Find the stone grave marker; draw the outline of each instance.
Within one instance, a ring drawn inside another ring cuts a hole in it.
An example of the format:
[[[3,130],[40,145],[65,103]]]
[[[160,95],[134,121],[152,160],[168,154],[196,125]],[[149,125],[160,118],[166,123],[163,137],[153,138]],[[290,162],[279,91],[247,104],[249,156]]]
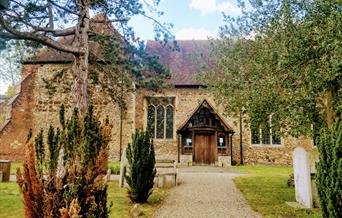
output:
[[[126,149],[124,149],[122,153],[120,165],[120,172],[119,187],[124,187],[125,182],[124,177],[125,174],[128,166],[128,161],[126,157]]]
[[[309,155],[307,151],[303,148],[302,147],[298,147],[294,149],[293,157],[294,177],[295,185],[296,201],[301,204],[307,208],[312,208],[313,206],[312,196],[311,181],[310,168],[309,159]]]

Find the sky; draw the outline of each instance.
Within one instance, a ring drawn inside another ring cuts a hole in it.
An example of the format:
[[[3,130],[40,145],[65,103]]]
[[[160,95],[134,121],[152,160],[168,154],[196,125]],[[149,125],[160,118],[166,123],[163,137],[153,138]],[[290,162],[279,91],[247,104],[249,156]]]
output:
[[[177,40],[207,39],[209,37],[217,37],[219,27],[223,25],[223,12],[230,15],[235,16],[240,15],[240,10],[237,6],[236,0],[161,0],[157,10],[164,12],[163,16],[159,17],[157,21],[171,23],[175,26],[171,31]],[[141,16],[131,18],[129,23],[134,29],[136,36],[140,37],[143,40],[149,40],[154,39],[154,35],[153,26],[151,21]],[[0,94],[4,94],[6,92],[8,85],[6,82],[0,80]],[[150,3],[153,0],[140,0],[144,2]]]
[[[201,39],[207,39],[208,36],[213,37],[217,36],[219,27],[223,25],[223,17],[222,12],[230,15],[235,16],[240,14],[240,10],[237,6],[236,0],[161,0],[158,9],[164,12],[164,15],[158,19],[165,22],[171,22],[174,26],[172,32],[178,40]],[[136,17],[131,19],[130,24],[134,27],[136,34],[145,40],[149,39],[153,39],[154,34],[151,22],[141,17]],[[152,0],[144,0],[148,2]]]

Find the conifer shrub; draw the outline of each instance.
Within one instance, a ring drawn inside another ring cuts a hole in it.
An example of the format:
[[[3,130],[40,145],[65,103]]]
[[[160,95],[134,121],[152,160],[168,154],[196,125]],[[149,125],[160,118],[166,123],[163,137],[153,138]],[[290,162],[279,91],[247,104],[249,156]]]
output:
[[[342,124],[341,120],[337,120],[331,130],[325,128],[321,133],[320,138],[318,144],[319,154],[320,152],[319,161],[317,164],[317,180],[316,180],[318,192],[320,198],[321,206],[323,217],[330,218],[341,217],[342,213]]]
[[[152,190],[154,182],[154,178],[156,174],[155,163],[155,155],[153,143],[149,133],[144,131],[136,130],[136,132],[132,137],[132,143],[128,144],[126,152],[127,158],[129,165],[129,169],[125,178],[129,186],[128,193],[130,198],[133,202],[140,203],[146,203],[149,197],[152,193]]]
[[[22,193],[25,209],[25,216],[31,218],[54,217],[108,217],[109,210],[107,207],[107,185],[104,179],[108,168],[108,146],[110,131],[107,119],[103,125],[96,119],[93,113],[93,107],[89,106],[87,111],[81,119],[76,108],[73,113],[70,119],[65,119],[64,114],[64,106],[62,105],[60,111],[60,127],[50,126],[47,132],[46,140],[44,140],[44,130],[40,131],[34,140],[32,138],[28,139],[27,148],[26,159],[23,163],[23,172],[17,171],[17,182]]]

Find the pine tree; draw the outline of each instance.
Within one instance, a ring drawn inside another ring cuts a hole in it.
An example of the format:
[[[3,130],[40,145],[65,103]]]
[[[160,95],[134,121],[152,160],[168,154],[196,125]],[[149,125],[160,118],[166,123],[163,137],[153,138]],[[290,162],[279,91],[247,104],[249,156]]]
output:
[[[342,124],[341,120],[337,120],[331,130],[325,128],[321,133],[319,142],[318,147],[320,154],[319,162],[317,164],[317,184],[318,192],[320,199],[323,217],[330,218],[340,217],[342,213]]]
[[[132,137],[132,143],[128,145],[126,153],[129,165],[129,169],[128,173],[125,177],[129,186],[129,196],[132,201],[139,203],[143,203],[147,202],[148,197],[152,194],[152,190],[154,182],[153,181],[156,174],[155,163],[155,155],[153,143],[150,136],[148,132],[137,130],[135,134]]]

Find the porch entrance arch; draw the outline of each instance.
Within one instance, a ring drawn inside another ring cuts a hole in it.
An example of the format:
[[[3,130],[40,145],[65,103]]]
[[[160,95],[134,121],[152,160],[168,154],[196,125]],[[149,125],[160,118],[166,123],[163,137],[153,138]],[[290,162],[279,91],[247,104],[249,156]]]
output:
[[[211,105],[205,100],[204,100],[178,130],[177,132],[178,136],[178,142],[179,154],[186,155],[192,155],[192,163],[195,165],[213,165],[217,163],[219,156],[231,156],[232,150],[232,136],[234,132],[215,111]]]

